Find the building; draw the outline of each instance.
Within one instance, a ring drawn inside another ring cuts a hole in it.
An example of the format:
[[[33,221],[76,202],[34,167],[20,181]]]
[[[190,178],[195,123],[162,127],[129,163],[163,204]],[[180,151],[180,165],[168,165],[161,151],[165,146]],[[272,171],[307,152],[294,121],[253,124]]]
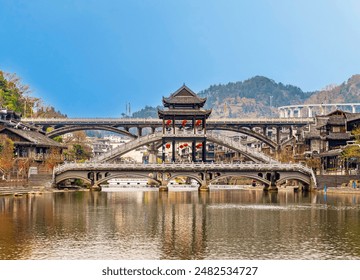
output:
[[[20,121],[21,117],[21,114],[15,112],[11,110],[8,110],[4,108],[0,108],[0,121]]]
[[[92,151],[93,156],[98,156],[111,150],[112,148],[110,144],[110,140],[101,138],[92,138],[90,139],[89,139],[91,143]]]
[[[341,155],[344,148],[355,142],[355,137],[352,133],[352,130],[360,126],[360,113],[352,113],[336,110],[326,115],[316,116],[315,124],[309,126],[308,129],[303,130],[299,135],[299,140],[297,145],[301,147],[297,147],[298,155],[298,159],[302,160],[311,159],[318,159],[322,171],[336,171],[339,169],[344,169],[348,166]]]
[[[44,162],[48,158],[51,153],[58,155],[60,161],[62,150],[65,148],[61,144],[55,141],[36,131],[17,129],[8,127],[4,127],[0,129],[0,135],[5,135],[14,142],[14,154],[15,158],[27,158],[37,162]]]
[[[206,98],[201,98],[186,86],[184,85],[168,97],[167,98],[163,97],[163,104],[166,109],[162,110],[158,109],[158,117],[164,121],[162,127],[164,136],[162,140],[162,162],[173,162],[185,160],[194,162],[199,161],[207,162],[206,153],[206,149],[207,145],[206,140],[206,119],[211,115],[211,110],[206,110],[202,108],[206,102]],[[188,157],[184,156],[188,153]]]

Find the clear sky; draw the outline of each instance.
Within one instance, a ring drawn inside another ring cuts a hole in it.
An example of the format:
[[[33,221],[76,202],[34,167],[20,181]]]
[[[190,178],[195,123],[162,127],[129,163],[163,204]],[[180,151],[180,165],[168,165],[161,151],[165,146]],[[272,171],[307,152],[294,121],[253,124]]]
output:
[[[0,69],[20,76],[25,84],[30,85],[34,95],[42,98],[45,102],[71,117],[120,117],[129,101],[133,112],[147,105],[160,105],[162,96],[167,96],[176,90],[184,83],[196,92],[215,84],[241,81],[257,75],[263,75],[282,83],[296,85],[305,91],[320,89],[329,84],[345,82],[351,75],[360,73],[360,0],[298,0],[292,1],[282,0],[161,0],[0,0]]]

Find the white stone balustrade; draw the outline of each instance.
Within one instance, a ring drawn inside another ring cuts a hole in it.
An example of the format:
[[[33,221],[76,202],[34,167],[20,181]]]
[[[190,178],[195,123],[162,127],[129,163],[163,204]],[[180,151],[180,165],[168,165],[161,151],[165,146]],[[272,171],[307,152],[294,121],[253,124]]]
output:
[[[295,105],[291,105],[278,107],[279,113],[279,117],[282,118],[302,118],[306,117],[308,118],[312,118],[315,110],[319,112],[321,114],[326,114],[327,109],[329,110],[335,108],[342,108],[342,110],[349,110],[353,113],[359,112],[360,110],[360,103],[335,103],[331,104],[311,104]],[[304,113],[307,113],[307,116],[303,116]]]

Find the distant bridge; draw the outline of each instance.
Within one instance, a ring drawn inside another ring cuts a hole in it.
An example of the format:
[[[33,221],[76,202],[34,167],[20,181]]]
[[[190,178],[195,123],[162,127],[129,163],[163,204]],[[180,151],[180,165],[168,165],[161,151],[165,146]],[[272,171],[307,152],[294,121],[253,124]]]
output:
[[[280,118],[304,118],[304,116],[308,118],[312,118],[315,111],[322,115],[326,115],[326,109],[336,109],[349,110],[353,113],[360,112],[360,103],[333,103],[331,104],[310,104],[294,105],[290,105],[278,107]]]
[[[106,183],[111,179],[124,177],[147,178],[160,186],[160,190],[166,190],[170,181],[178,177],[187,177],[196,180],[200,186],[199,190],[208,190],[209,186],[219,180],[228,177],[240,176],[258,181],[265,186],[264,190],[273,189],[289,180],[295,180],[302,184],[307,189],[311,189],[316,188],[316,178],[312,170],[300,164],[265,163],[259,164],[237,164],[207,163],[192,163],[150,164],[114,164],[102,163],[66,163],[55,168],[53,173],[55,185],[59,185],[66,180],[71,179],[80,179],[92,186],[93,188],[97,188]]]

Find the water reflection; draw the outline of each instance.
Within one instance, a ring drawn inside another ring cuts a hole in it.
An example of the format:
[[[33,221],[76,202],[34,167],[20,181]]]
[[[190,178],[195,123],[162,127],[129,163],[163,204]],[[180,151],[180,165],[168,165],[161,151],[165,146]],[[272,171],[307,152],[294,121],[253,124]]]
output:
[[[0,197],[0,259],[360,259],[360,195],[310,194],[305,195],[291,192],[267,193],[255,190],[216,190],[209,193],[187,192],[126,191],[120,192],[69,192],[17,197]]]

